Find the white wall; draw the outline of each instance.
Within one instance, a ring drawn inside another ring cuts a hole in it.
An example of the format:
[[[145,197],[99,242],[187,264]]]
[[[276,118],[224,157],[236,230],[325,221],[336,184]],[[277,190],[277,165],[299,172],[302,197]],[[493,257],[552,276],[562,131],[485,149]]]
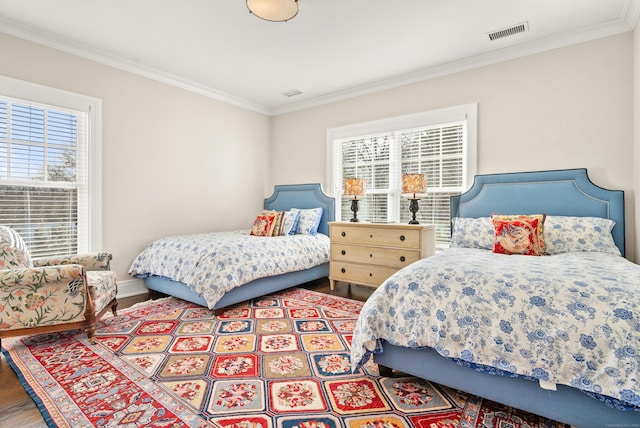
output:
[[[0,74],[102,99],[103,115],[103,249],[113,253],[112,267],[121,281],[130,280],[127,271],[134,257],[151,241],[165,235],[191,233],[249,227],[268,192],[265,184],[269,174],[268,162],[270,125],[269,117],[164,84],[0,33]]]
[[[278,116],[273,119],[272,138],[272,183],[309,182],[325,182],[326,132],[328,128],[476,102],[478,106],[478,173],[490,173],[586,167],[593,182],[605,188],[626,190],[627,257],[635,259],[635,216],[633,142],[633,72],[633,34],[626,33],[459,73],[377,93]]]
[[[640,192],[640,29],[637,24],[633,34],[633,119],[633,126],[634,154],[633,158],[634,178],[634,188]],[[635,197],[635,224],[640,226],[640,197]],[[640,232],[635,235],[636,262],[640,263]]]

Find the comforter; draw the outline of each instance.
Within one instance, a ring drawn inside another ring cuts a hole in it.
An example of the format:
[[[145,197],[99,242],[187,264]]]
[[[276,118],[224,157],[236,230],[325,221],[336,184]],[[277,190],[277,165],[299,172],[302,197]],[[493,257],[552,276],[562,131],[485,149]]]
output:
[[[132,276],[142,278],[155,275],[187,284],[193,291],[202,295],[209,307],[213,307],[228,290],[259,278],[278,275],[311,268],[329,262],[329,238],[321,234],[313,235],[295,235],[271,237],[259,237],[249,235],[249,230],[231,231],[166,237],[153,242],[134,259],[129,271]]]
[[[354,332],[351,359],[354,368],[364,364],[372,352],[380,352],[382,339],[394,345],[412,348],[432,347],[443,356],[455,359],[460,363],[493,373],[520,375],[539,380],[542,387],[553,388],[554,384],[568,385],[598,396],[606,401],[638,408],[640,404],[640,267],[619,256],[596,252],[570,253],[539,257],[495,254],[487,249],[451,248],[432,257],[421,260],[397,272],[378,288],[364,305]]]

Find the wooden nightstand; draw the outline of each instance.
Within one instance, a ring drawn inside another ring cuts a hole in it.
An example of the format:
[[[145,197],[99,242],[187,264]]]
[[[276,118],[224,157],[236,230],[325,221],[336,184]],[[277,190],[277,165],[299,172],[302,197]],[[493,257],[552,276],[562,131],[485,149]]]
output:
[[[340,281],[376,287],[398,270],[418,260],[435,254],[435,226],[431,225],[388,224],[345,222],[330,222],[330,237],[331,241],[330,260],[330,287],[332,291],[335,286],[335,281]]]

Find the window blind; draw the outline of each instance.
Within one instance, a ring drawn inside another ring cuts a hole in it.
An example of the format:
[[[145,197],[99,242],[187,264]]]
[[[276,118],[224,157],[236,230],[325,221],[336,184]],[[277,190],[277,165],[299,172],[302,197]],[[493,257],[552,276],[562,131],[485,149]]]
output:
[[[88,216],[87,113],[10,98],[0,98],[0,223],[12,227],[22,236],[33,257],[63,256],[77,253],[79,249],[78,243]]]
[[[420,127],[390,130],[377,134],[334,139],[333,183],[343,183],[344,179],[350,177],[364,178],[366,185],[366,194],[360,198],[358,217],[366,221],[407,223],[411,218],[408,199],[401,196],[401,178],[403,173],[424,173],[427,179],[428,195],[419,202],[418,221],[423,224],[434,224],[436,228],[436,245],[441,248],[448,245],[450,238],[450,196],[462,193],[465,183],[467,128],[467,120],[462,120]],[[335,188],[341,196],[339,219],[347,221],[353,216],[350,210],[351,196],[341,195],[339,187]]]

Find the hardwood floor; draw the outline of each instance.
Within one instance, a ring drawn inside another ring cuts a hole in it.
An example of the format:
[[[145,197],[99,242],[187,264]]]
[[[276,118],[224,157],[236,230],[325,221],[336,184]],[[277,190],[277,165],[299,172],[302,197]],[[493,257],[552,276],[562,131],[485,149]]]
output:
[[[40,428],[46,426],[40,412],[31,398],[22,386],[15,373],[2,354],[0,358],[0,427]],[[334,291],[330,291],[329,280],[325,278],[302,285],[302,287],[316,291],[362,301],[366,300],[372,292],[373,288],[342,283],[337,283]],[[129,307],[136,303],[147,300],[147,294],[119,299],[117,309],[121,310]]]

